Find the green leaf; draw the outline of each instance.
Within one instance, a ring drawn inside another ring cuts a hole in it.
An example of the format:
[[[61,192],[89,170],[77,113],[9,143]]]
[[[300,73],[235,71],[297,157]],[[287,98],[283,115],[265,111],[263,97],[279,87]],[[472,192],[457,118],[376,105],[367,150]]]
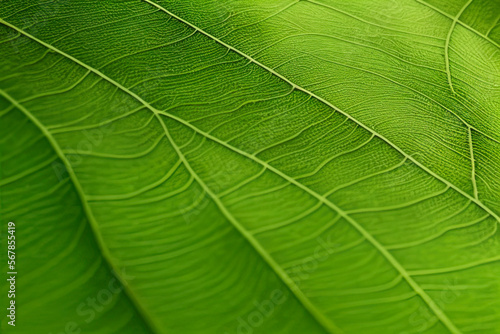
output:
[[[168,0],[118,1],[10,1],[0,2],[0,174],[1,252],[6,255],[9,220],[16,224],[16,328],[2,315],[2,333],[248,333],[500,333],[500,240],[497,232],[500,210],[500,2],[496,0],[401,0],[190,1]],[[2,280],[2,309],[9,305],[9,285]],[[2,269],[7,267],[7,257],[2,255]]]

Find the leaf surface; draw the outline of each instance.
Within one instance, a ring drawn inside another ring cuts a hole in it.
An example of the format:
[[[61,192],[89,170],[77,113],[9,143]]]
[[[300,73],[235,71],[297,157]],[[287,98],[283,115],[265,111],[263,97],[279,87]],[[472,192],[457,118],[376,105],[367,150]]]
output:
[[[1,221],[16,221],[19,256],[18,333],[71,331],[71,327],[94,333],[500,333],[500,250],[497,230],[500,219],[500,24],[500,3],[496,0],[450,1],[337,1],[333,0],[267,1],[32,1],[13,1],[0,3],[0,153]]]

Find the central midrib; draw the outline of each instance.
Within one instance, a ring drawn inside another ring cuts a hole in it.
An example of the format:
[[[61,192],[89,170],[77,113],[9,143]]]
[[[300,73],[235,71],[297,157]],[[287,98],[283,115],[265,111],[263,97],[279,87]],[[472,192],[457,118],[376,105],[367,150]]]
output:
[[[433,301],[408,274],[398,261],[367,231],[341,209],[327,199],[290,177],[257,158],[205,133],[182,119],[167,113],[161,113],[166,116],[175,120],[191,128],[202,135],[238,153],[259,163],[280,176],[299,187],[313,196],[321,200],[327,205],[338,212],[348,221],[378,249],[381,253],[405,278],[410,285],[424,300],[429,307],[449,329],[453,333],[461,333],[441,310],[437,306]],[[387,143],[422,169],[437,179],[451,187],[461,194],[477,204],[499,221],[499,217],[483,204],[446,180],[435,174],[382,136],[350,116],[327,101],[290,81],[278,73],[260,63],[238,50],[228,45],[202,30],[156,4],[147,0],[143,0],[159,8],[166,13],[221,44],[265,69],[286,82],[298,90],[300,90],[322,102],[333,109],[338,111],[370,132],[387,142]],[[118,83],[97,70],[56,48],[30,35],[19,28],[1,19],[1,22],[50,49],[51,49],[95,73],[133,97],[154,112],[160,112],[153,108],[145,101],[137,95]]]

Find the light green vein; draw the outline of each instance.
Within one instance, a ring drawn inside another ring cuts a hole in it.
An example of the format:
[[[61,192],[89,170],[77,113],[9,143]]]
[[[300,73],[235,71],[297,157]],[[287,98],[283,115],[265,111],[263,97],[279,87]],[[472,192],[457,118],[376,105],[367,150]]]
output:
[[[229,145],[210,135],[203,132],[182,119],[170,114],[165,113],[165,115],[189,127],[210,139],[262,164],[272,171],[276,173],[315,197],[321,199],[326,204],[340,213],[345,218],[381,252],[387,259],[405,278],[415,290],[448,328],[452,333],[461,333],[435,303],[413,280],[405,270],[386,249],[356,222],[343,211],[325,198],[299,183],[277,170],[256,158],[236,148]],[[291,85],[295,89],[302,91],[314,97],[325,104],[338,111],[367,130],[385,141],[395,149],[435,178],[448,185],[464,196],[470,199],[489,213],[499,221],[499,217],[481,202],[475,199],[457,187],[428,169],[385,138],[334,106],[329,102],[299,86],[298,86],[276,72],[246,55],[178,17],[165,10],[164,11],[168,14],[185,23],[233,51],[239,54],[272,73]],[[65,56],[106,79],[109,82],[116,85],[142,103],[156,113],[160,112],[156,110],[134,93],[128,90],[120,84],[109,78],[97,70],[92,68],[73,57],[36,38],[26,33],[20,29],[0,19],[1,22],[20,32],[47,47]],[[157,5],[149,1],[146,2]]]
[[[487,36],[481,33],[472,27],[463,22],[459,20],[458,19],[456,23],[457,23],[474,33],[478,36],[484,39],[495,46],[500,49],[500,45]],[[416,2],[421,4],[448,18],[454,21],[454,17],[440,9],[424,1],[420,0],[415,0]]]
[[[485,35],[485,36],[489,36],[489,35],[494,28],[496,27],[500,20],[500,14],[499,14],[496,19],[492,25],[488,30]]]
[[[313,317],[328,331],[332,333],[342,333],[342,331],[321,312],[316,307],[306,296],[284,270],[264,248],[250,232],[241,225],[229,211],[218,196],[213,192],[192,168],[186,158],[177,145],[171,136],[165,123],[158,112],[156,115],[168,138],[184,165],[200,185],[213,200],[219,209],[226,218],[235,228],[249,243],[258,253],[285,284],[294,294],[297,298]]]
[[[444,52],[445,50],[445,63],[448,82],[448,83],[453,94],[455,94],[454,88],[453,87],[450,68],[449,53],[449,46],[451,38],[451,36],[457,23],[459,19],[462,14],[471,3],[474,0],[469,0],[461,9],[458,13],[453,20],[446,38],[445,47]]]
[[[155,333],[160,333],[159,327],[142,306],[140,300],[131,289],[129,285],[120,274],[121,270],[115,265],[115,262],[109,250],[105,244],[97,222],[87,201],[82,187],[75,173],[66,157],[63,153],[61,148],[49,131],[45,127],[32,113],[11,96],[4,91],[0,89],[0,94],[14,105],[28,118],[33,122],[33,123],[45,136],[61,161],[62,161],[66,168],[69,176],[75,188],[89,222],[91,228],[95,237],[100,250],[103,257],[122,285],[127,295],[136,308],[139,313],[143,318],[147,326]],[[0,19],[0,22],[5,22]]]
[[[474,198],[464,191],[429,169],[410,155],[405,152],[399,147],[382,135],[361,122],[323,98],[304,88],[295,84],[287,78],[237,49],[220,40],[214,36],[204,31],[153,2],[148,0],[141,0],[161,9],[167,14],[188,25],[227,48],[247,59],[281,79],[296,89],[310,95],[319,101],[342,114],[352,121],[356,123],[363,128],[378,137],[384,141],[420,168],[432,176],[451,187],[465,197],[470,199],[500,222],[500,217],[497,215],[488,207],[478,199]],[[132,96],[138,96],[132,92],[130,92]],[[23,31],[15,29],[22,33]],[[44,44],[48,47],[51,45]],[[182,122],[187,123],[183,119]],[[177,120],[181,120],[178,117]]]
[[[476,175],[475,166],[476,165],[475,161],[473,143],[472,133],[472,129],[470,126],[468,129],[468,139],[470,152],[471,168],[471,178],[473,186],[473,190],[474,198],[479,199],[478,190],[476,179]]]

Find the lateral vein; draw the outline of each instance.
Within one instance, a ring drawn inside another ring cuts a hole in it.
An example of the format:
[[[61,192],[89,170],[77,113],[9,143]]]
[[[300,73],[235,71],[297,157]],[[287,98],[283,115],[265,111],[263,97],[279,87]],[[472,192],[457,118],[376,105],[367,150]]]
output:
[[[446,38],[445,47],[444,49],[445,53],[445,63],[448,83],[453,94],[455,94],[455,91],[453,87],[450,68],[449,53],[449,46],[452,34],[457,23],[459,19],[462,14],[471,3],[474,0],[469,0],[461,9],[458,13],[453,20]]]
[[[107,264],[113,272],[122,285],[126,294],[141,316],[148,327],[155,333],[161,333],[159,327],[144,309],[138,298],[128,284],[120,274],[120,269],[115,265],[111,254],[104,241],[99,229],[98,224],[94,216],[82,187],[74,171],[59,145],[47,128],[27,109],[15,99],[7,93],[0,89],[0,95],[9,101],[27,117],[44,135],[47,139],[59,158],[63,163],[75,188],[90,226],[102,255]],[[2,23],[4,22],[0,19]]]
[[[317,198],[344,217],[354,227],[381,253],[406,280],[413,289],[419,294],[429,307],[447,327],[453,333],[461,333],[444,313],[419,285],[418,285],[400,263],[367,231],[345,212],[327,199],[285,174],[257,158],[228,144],[213,136],[204,132],[188,122],[174,115],[164,112],[158,111],[136,94],[102,73],[68,54],[48,44],[5,21],[0,18],[0,22],[6,25],[50,49],[64,56],[78,64],[92,71],[134,98],[156,114],[162,114],[187,126],[204,136],[240,154],[261,164],[276,174],[279,175],[293,184]],[[351,116],[324,99],[305,89],[295,84],[288,79],[273,70],[247,55],[204,31],[154,3],[148,0],[143,0],[161,9],[166,13],[190,26],[196,30],[265,69],[289,84],[294,88],[307,94],[322,102],[326,105],[342,114],[368,131],[383,140],[427,173],[449,186],[465,197],[470,199],[500,222],[500,218],[495,213],[479,200],[474,198],[450,182],[431,171],[380,134],[358,121]],[[75,175],[74,177],[76,182],[79,184]]]

